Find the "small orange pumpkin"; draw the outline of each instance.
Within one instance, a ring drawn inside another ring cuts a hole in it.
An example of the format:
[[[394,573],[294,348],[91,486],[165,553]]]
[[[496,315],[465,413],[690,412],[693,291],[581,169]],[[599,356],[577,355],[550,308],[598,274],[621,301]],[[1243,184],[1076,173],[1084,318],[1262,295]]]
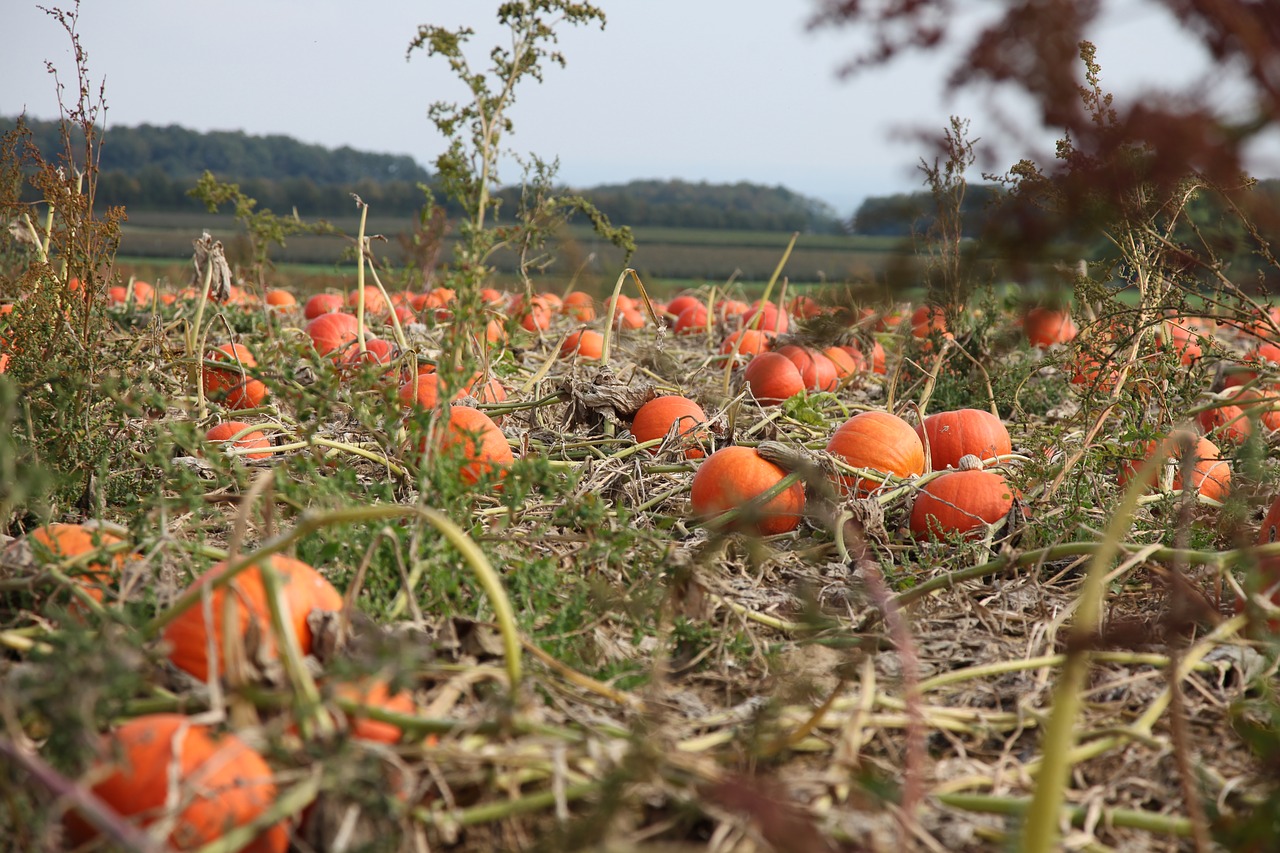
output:
[[[179,714],[153,714],[135,718],[102,738],[101,757],[85,778],[95,780],[91,791],[122,818],[131,819],[142,829],[161,822],[173,826],[166,839],[174,850],[193,850],[221,839],[226,832],[254,821],[276,801],[276,787],[272,773],[262,756],[233,734],[220,734]],[[283,821],[265,829],[244,850],[254,853],[284,853],[288,846],[288,833]],[[74,847],[82,846],[99,837],[96,829],[76,811],[69,810],[63,821]]]
[[[355,316],[341,311],[323,314],[309,322],[306,327],[306,332],[311,339],[316,352],[320,355],[340,356],[349,346],[357,340],[359,333],[359,324]]]
[[[715,452],[701,463],[692,481],[690,500],[693,513],[700,518],[710,519],[747,504],[778,484],[787,474],[782,468],[760,456],[754,448],[731,446]],[[731,529],[763,535],[774,535],[788,532],[798,527],[805,504],[804,489],[800,483],[795,483],[758,508],[748,507],[753,512],[745,512],[731,523]]]
[[[324,314],[341,311],[345,304],[344,298],[340,295],[335,293],[322,293],[314,295],[307,300],[304,307],[304,318],[310,321]]]
[[[448,425],[442,436],[441,445],[443,449],[460,448],[463,459],[459,474],[467,484],[475,484],[485,473],[495,473],[500,477],[505,476],[506,470],[514,461],[514,456],[505,436],[492,419],[477,409],[466,406],[454,406],[450,408]]]
[[[234,363],[234,367],[220,368],[205,366],[202,371],[202,382],[205,395],[213,400],[222,402],[230,408],[240,410],[254,408],[261,404],[267,395],[267,388],[262,382],[249,376],[246,370],[257,366],[256,360],[248,348],[241,344],[233,343],[222,345],[207,355],[206,360]]]
[[[805,384],[800,371],[792,361],[785,356],[775,352],[764,352],[755,356],[748,365],[744,374],[745,380],[757,402],[762,405],[776,405],[805,390]]]
[[[96,551],[103,547],[111,546],[122,542],[120,538],[102,530],[79,524],[53,523],[30,531],[24,538],[11,543],[6,550],[19,548],[22,541],[33,547],[35,557],[41,560],[50,559],[59,561]],[[117,553],[106,564],[96,561],[88,564],[73,577],[95,601],[104,602],[104,588],[112,587],[127,559],[125,554]],[[73,606],[80,606],[78,601]]]
[[[833,391],[838,384],[838,375],[836,367],[827,356],[811,348],[792,345],[788,345],[780,348],[777,352],[792,361],[800,372],[801,377],[806,389],[816,391]]]
[[[570,358],[575,356],[583,360],[596,360],[601,358],[603,349],[603,335],[599,332],[589,329],[583,329],[569,334],[562,345],[559,352],[560,358]]]
[[[700,438],[705,438],[706,432],[699,428],[708,421],[704,410],[694,401],[678,395],[668,395],[654,398],[643,405],[636,413],[630,430],[638,443],[668,437],[674,426],[677,446],[685,446],[684,455],[690,459],[701,458],[706,454],[696,444]],[[657,448],[650,448],[650,452],[656,452]]]
[[[1076,325],[1067,311],[1035,306],[1025,313],[1022,320],[1023,333],[1032,346],[1045,348],[1057,344],[1065,344],[1074,339],[1078,332]]]
[[[247,431],[250,425],[239,421],[226,421],[209,429],[205,436],[206,441],[219,444],[230,442],[232,447],[240,449],[248,449],[267,448],[271,446],[270,442],[262,432],[258,430]],[[271,456],[270,452],[251,452],[242,455],[250,459],[265,459]],[[243,431],[239,438],[232,438]]]
[[[1173,464],[1172,489],[1177,490],[1184,488],[1179,457],[1179,446],[1185,434],[1190,443],[1193,460],[1192,486],[1202,496],[1221,501],[1229,494],[1231,485],[1231,470],[1230,461],[1222,455],[1217,446],[1210,440],[1177,430],[1158,444],[1154,440],[1145,443],[1142,455],[1145,459],[1158,452],[1164,457],[1166,465]],[[1118,479],[1119,485],[1124,488],[1136,473],[1141,463],[1136,461],[1122,464]],[[1149,486],[1155,486],[1160,475],[1154,471],[1149,480]]]

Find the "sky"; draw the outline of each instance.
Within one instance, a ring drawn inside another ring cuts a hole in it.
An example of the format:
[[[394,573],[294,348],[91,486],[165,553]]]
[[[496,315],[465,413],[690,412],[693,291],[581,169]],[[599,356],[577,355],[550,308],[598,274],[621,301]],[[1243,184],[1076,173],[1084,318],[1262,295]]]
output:
[[[970,118],[970,132],[996,172],[1029,155],[1047,162],[1054,137],[1046,133],[1010,132],[1009,122],[1028,128],[1026,105],[1008,93],[946,93],[944,83],[952,59],[945,53],[908,55],[884,70],[841,79],[837,70],[861,45],[859,32],[807,29],[814,0],[596,0],[608,17],[607,26],[564,30],[559,41],[568,67],[549,67],[542,84],[529,80],[517,95],[508,149],[560,161],[560,179],[575,188],[647,178],[780,185],[826,202],[848,216],[866,196],[921,190],[920,158],[930,152],[910,132],[941,132],[952,114]],[[240,130],[253,135],[286,134],[310,143],[411,156],[428,168],[446,145],[427,118],[428,104],[465,95],[442,59],[418,51],[406,62],[406,50],[420,23],[473,27],[470,54],[478,65],[504,38],[493,19],[498,0],[220,0],[206,4],[156,0],[82,0],[78,29],[94,85],[105,83],[106,125],[177,124],[197,130]],[[1145,0],[1125,0],[1095,35],[1105,86],[1126,98],[1150,86],[1185,84],[1211,68],[1201,49],[1181,35],[1165,12]],[[72,96],[75,84],[70,39],[32,0],[1,0],[0,25],[11,34],[0,57],[0,115],[55,118],[58,107],[49,61]],[[1259,177],[1280,176],[1280,143],[1262,144],[1251,166]],[[995,0],[965,0],[967,28],[1003,5]],[[518,182],[520,170],[509,158],[498,175],[505,182]]]

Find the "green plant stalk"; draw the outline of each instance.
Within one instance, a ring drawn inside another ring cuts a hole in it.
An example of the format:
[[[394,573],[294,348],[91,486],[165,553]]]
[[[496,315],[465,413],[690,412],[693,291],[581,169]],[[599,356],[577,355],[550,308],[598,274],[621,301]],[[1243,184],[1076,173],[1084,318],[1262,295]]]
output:
[[[607,320],[603,334],[602,351],[600,361],[601,366],[605,366],[609,363],[612,335],[617,309],[617,304],[625,278],[629,272],[634,272],[627,267],[620,274],[616,282],[610,299]]]
[[[793,232],[785,250],[770,278],[760,299],[760,306],[762,307],[769,302],[773,289],[785,266],[791,254],[798,239],[800,232]],[[763,312],[758,312],[749,328],[756,328],[763,317]]]
[[[304,738],[309,738],[316,732],[327,735],[334,731],[333,722],[322,709],[320,693],[306,666],[297,637],[292,627],[292,621],[288,603],[283,596],[279,576],[271,558],[267,558],[260,565],[260,571],[270,613],[272,630],[287,677],[294,693],[300,724]]]
[[[358,351],[363,354],[367,351],[364,320],[365,316],[365,297],[364,282],[365,260],[365,235],[368,207],[363,201],[359,201],[360,215],[357,243],[358,260],[357,271],[357,333]]]
[[[479,805],[457,812],[432,811],[422,807],[414,808],[411,813],[414,819],[425,825],[434,826],[454,825],[464,827],[481,825],[524,814],[540,811],[556,804],[557,792],[550,790],[500,802]],[[563,801],[570,802],[582,799],[600,789],[602,782],[588,782],[566,786],[561,793]]]
[[[393,303],[389,294],[381,281],[374,265],[370,259],[369,272],[373,279],[386,304],[391,307],[390,320],[397,342],[403,352],[407,352],[409,348],[407,339],[398,317],[395,312]]]
[[[195,388],[197,404],[197,420],[203,420],[207,413],[202,377],[202,358],[204,339],[201,328],[213,272],[213,264],[208,262],[204,275],[193,327],[188,329],[186,343],[187,355],[191,362],[189,377]]]
[[[225,586],[257,561],[283,550],[312,532],[336,524],[365,522],[414,516],[428,521],[461,551],[489,597],[508,657],[505,662],[512,692],[518,687],[521,677],[520,642],[511,606],[497,574],[483,553],[467,535],[449,519],[437,510],[413,506],[390,505],[352,507],[322,513],[304,512],[293,528],[270,539],[254,551],[238,558],[228,565],[226,570],[211,582],[194,586],[178,596],[174,604],[151,619],[142,629],[143,638],[152,639],[176,618],[199,602],[203,594]]]
[[[1075,743],[1075,722],[1083,701],[1083,691],[1091,659],[1089,648],[1098,629],[1106,590],[1105,580],[1110,566],[1119,551],[1122,537],[1128,530],[1149,477],[1163,461],[1154,455],[1145,461],[1125,492],[1089,565],[1079,597],[1079,604],[1069,633],[1067,658],[1054,691],[1051,714],[1044,735],[1043,756],[1035,790],[1023,829],[1021,848],[1026,853],[1048,853],[1056,846],[1059,819],[1071,768],[1071,753]]]
[[[1105,808],[1100,816],[1102,825],[1135,829],[1189,838],[1192,828],[1191,821],[1187,818],[1137,810]],[[934,797],[943,805],[965,811],[1012,816],[1021,816],[1030,810],[1030,799],[974,794],[939,794]],[[1073,825],[1082,826],[1090,813],[1088,809],[1077,806],[1069,806],[1064,809]]]

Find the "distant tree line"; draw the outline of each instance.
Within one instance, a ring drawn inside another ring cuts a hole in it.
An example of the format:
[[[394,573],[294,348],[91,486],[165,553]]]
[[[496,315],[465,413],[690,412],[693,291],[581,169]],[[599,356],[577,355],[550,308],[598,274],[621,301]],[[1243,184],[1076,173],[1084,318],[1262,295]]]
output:
[[[199,211],[203,206],[186,194],[206,169],[223,182],[235,182],[262,207],[313,217],[329,217],[352,213],[351,193],[357,193],[378,215],[410,215],[418,212],[426,200],[419,184],[433,187],[432,175],[409,156],[360,152],[346,147],[333,150],[278,135],[259,137],[232,130],[202,133],[176,126],[110,126],[101,149],[99,202],[138,210]],[[746,183],[724,184],[647,180],[578,190],[618,224],[818,233],[837,233],[846,227],[829,206],[786,189]],[[25,120],[37,148],[50,160],[63,150],[59,122]],[[517,208],[518,187],[502,189],[504,215]],[[0,134],[14,129],[17,119],[0,117]],[[459,213],[436,191],[436,198],[451,216]],[[78,154],[84,145],[72,144]]]
[[[926,234],[933,224],[935,205],[932,195],[927,190],[911,193],[867,197],[855,212],[852,227],[854,234],[873,236],[901,236],[913,233]],[[995,184],[972,184],[967,187],[961,207],[963,237],[977,238],[982,235],[989,219],[992,206],[1004,196],[1003,188]]]

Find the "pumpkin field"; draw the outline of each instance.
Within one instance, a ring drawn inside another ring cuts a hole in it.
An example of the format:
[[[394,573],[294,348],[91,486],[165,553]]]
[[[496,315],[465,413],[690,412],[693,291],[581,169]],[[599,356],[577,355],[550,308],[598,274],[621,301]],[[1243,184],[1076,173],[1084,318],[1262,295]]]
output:
[[[468,154],[438,161],[464,209],[451,261],[442,262],[430,195],[402,262],[391,263],[357,196],[355,233],[274,214],[208,172],[192,192],[213,212],[234,210],[246,252],[233,264],[221,240],[193,231],[188,275],[147,280],[115,256],[127,210],[95,205],[96,92],[80,59],[80,98],[65,106],[66,152],[38,152],[18,129],[0,140],[0,636],[0,850],[287,851],[1131,851],[1280,850],[1280,700],[1275,691],[1280,602],[1280,307],[1268,299],[1275,212],[1247,205],[1247,189],[1192,171],[1169,180],[1132,148],[1088,158],[1065,140],[1062,172],[1023,171],[1009,201],[1104,212],[1105,224],[1072,220],[1028,266],[1028,241],[962,241],[958,228],[966,126],[953,118],[949,168],[929,175],[940,212],[926,240],[904,250],[918,285],[896,290],[874,271],[836,284],[791,282],[787,262],[803,235],[782,238],[768,278],[740,282],[735,265],[696,287],[669,287],[628,267],[635,237],[553,183],[539,160],[515,214],[500,220],[489,190],[508,91],[535,68],[495,51],[495,80],[456,61],[460,35],[424,26],[410,49],[451,59],[477,100],[437,113]],[[569,216],[580,213],[625,259],[604,281],[550,270]],[[323,287],[294,286],[271,263],[271,251],[295,233],[326,233],[344,247]],[[516,45],[546,43],[550,26],[604,19],[592,5],[504,4]],[[1083,101],[1097,127],[1110,127],[1091,47],[1082,41]],[[1140,175],[1136,191],[1107,195],[1120,173]],[[512,274],[489,264],[499,247],[517,260]],[[1247,275],[1224,260],[1228,251],[1254,259]],[[51,12],[77,45],[74,15]]]

